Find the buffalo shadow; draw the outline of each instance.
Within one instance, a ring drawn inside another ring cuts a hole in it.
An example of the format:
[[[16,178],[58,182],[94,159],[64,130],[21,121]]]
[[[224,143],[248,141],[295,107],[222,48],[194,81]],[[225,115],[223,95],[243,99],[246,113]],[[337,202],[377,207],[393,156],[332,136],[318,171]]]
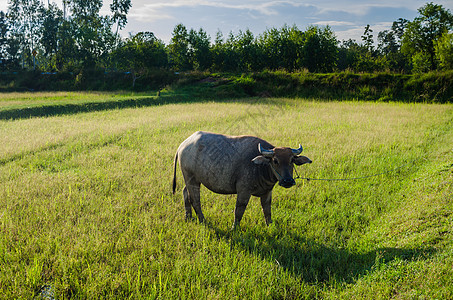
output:
[[[343,248],[329,247],[301,235],[284,230],[277,229],[272,232],[258,233],[253,231],[231,230],[223,230],[211,224],[206,225],[214,231],[216,238],[226,240],[234,248],[244,250],[265,260],[271,261],[296,276],[301,277],[304,282],[311,283],[329,282],[333,279],[337,282],[351,283],[360,277],[376,269],[380,266],[395,260],[411,261],[430,258],[435,252],[435,248],[395,248],[387,247],[374,249],[365,253],[359,253]]]

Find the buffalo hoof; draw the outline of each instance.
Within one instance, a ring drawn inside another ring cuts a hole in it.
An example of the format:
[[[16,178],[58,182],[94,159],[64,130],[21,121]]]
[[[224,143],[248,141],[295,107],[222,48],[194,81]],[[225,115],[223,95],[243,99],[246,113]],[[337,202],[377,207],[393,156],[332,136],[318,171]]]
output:
[[[241,229],[240,224],[238,223],[234,223],[231,229],[231,231],[237,231]]]

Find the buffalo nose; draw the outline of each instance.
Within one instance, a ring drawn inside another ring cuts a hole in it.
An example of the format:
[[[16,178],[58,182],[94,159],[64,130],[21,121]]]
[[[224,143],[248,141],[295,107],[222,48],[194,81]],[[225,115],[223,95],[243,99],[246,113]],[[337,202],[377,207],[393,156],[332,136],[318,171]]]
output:
[[[295,185],[296,183],[294,179],[292,178],[285,178],[280,181],[279,180],[279,185],[286,188],[289,188]]]

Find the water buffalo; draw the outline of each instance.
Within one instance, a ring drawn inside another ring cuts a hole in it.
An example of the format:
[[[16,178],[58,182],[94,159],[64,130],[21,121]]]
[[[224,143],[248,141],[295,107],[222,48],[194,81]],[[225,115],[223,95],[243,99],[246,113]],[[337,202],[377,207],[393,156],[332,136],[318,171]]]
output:
[[[174,163],[173,192],[175,194],[176,184],[176,174],[177,162],[179,162],[186,186],[184,187],[183,192],[187,220],[192,217],[192,206],[194,209],[200,222],[204,222],[204,216],[201,209],[200,198],[200,183],[215,193],[224,194],[237,194],[235,212],[234,227],[239,225],[251,195],[261,197],[261,204],[267,226],[272,222],[271,215],[271,206],[272,190],[276,182],[281,186],[288,188],[296,184],[293,178],[293,164],[300,165],[312,162],[308,157],[298,155],[304,150],[300,144],[298,150],[285,147],[275,147],[266,141],[254,136],[229,136],[199,131],[193,134],[181,143],[176,153]]]

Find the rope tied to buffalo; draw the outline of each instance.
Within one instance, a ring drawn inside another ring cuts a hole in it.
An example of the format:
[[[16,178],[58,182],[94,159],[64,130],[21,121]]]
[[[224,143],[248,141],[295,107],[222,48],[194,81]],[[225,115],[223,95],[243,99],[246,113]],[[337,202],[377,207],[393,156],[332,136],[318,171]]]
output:
[[[296,175],[295,180],[298,179],[310,181],[343,181],[360,180],[379,176],[393,172],[394,172],[407,166],[410,165],[418,159],[416,159],[395,168],[389,169],[385,171],[378,173],[359,177],[341,178],[319,178],[305,177],[301,177],[298,173],[296,168],[294,168]]]

